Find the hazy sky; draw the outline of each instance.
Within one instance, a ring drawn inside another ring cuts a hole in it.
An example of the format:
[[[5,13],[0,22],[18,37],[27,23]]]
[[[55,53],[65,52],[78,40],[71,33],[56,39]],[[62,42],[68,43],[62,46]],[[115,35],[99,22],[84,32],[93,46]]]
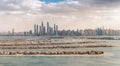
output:
[[[59,29],[78,29],[76,28],[81,29],[91,28],[93,29],[97,27],[101,27],[104,26],[105,28],[120,29],[120,0],[0,0],[0,32],[5,31],[12,30],[13,27],[17,32],[20,31],[25,31],[31,29],[33,29],[33,25],[36,24],[41,24],[41,21],[43,21],[45,25],[47,21],[49,21],[53,27],[53,24],[57,24],[59,25]]]

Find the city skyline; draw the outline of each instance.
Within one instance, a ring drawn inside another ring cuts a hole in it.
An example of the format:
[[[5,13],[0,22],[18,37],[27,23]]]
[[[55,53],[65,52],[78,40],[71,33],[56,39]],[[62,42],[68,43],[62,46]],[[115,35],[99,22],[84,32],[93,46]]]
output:
[[[5,32],[10,30],[11,29],[15,28],[16,32],[26,31],[33,28],[33,24],[39,24],[42,20],[44,23],[48,23],[46,22],[49,21],[51,25],[56,24],[60,25],[59,26],[59,29],[64,29],[64,28],[68,30],[69,29],[75,30],[76,29],[88,29],[86,28],[95,29],[96,27],[100,27],[103,26],[106,28],[114,29],[117,30],[120,28],[119,23],[120,25],[120,1],[118,0],[0,0],[0,27],[0,32]]]
[[[74,30],[70,29],[68,29],[68,30],[64,28],[65,29],[60,30],[59,27],[60,26],[56,24],[55,23],[52,27],[49,22],[46,23],[46,27],[45,24],[45,22],[44,24],[42,20],[41,24],[33,24],[34,26],[33,25],[33,30],[31,29],[26,30],[28,31],[16,32],[14,29],[13,27],[13,29],[8,31],[9,32],[3,32],[5,33],[0,32],[0,35],[3,36],[120,36],[120,30],[116,30],[103,27],[96,27],[96,29],[89,29],[91,28],[83,29],[79,29],[79,28]]]
[[[31,30],[35,32],[34,27],[35,29],[35,24],[39,29],[40,27],[39,28],[40,25],[44,27],[47,33],[48,29],[47,31],[48,27],[52,28],[50,27],[54,28],[55,24],[57,26],[59,26],[59,30],[77,30],[78,29],[83,30],[90,29],[94,30],[98,28],[100,28],[104,29],[102,28],[107,29],[116,30],[120,30],[120,29],[116,29],[108,28],[104,26],[97,27],[93,28],[78,28],[74,29],[66,28],[68,29],[64,28],[60,28],[60,26],[59,25],[54,23],[52,25],[51,22],[47,21],[46,22],[42,21],[38,24],[39,23],[31,24],[32,25],[32,29],[29,29],[21,31],[17,31],[14,29],[17,29],[13,27],[12,29],[7,29],[9,30],[4,32],[12,31],[10,32],[12,32],[16,31],[14,32],[22,32],[26,31]],[[67,26],[67,25],[66,24],[66,26]],[[71,26],[72,26],[72,25],[71,24]]]

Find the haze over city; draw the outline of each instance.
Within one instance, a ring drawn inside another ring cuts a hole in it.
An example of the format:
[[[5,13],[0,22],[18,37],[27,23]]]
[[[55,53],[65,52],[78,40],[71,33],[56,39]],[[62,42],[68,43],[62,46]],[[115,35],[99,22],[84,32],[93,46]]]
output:
[[[105,28],[118,29],[120,28],[119,23],[120,25],[120,19],[119,21],[120,13],[120,0],[0,0],[0,28],[2,28],[0,31],[1,32],[6,32],[14,28],[14,29],[16,32],[30,30],[28,29],[33,29],[34,24],[41,24],[41,21],[43,21],[45,25],[48,21],[52,26],[55,24],[59,25],[59,29],[79,29],[88,29],[86,28],[94,29],[98,27],[100,27],[104,26]]]

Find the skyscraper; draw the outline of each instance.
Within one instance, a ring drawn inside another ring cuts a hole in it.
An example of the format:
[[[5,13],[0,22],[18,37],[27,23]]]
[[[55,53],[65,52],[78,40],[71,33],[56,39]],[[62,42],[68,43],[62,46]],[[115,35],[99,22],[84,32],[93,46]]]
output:
[[[50,29],[49,22],[47,22],[47,35],[50,35]]]
[[[58,35],[58,25],[56,25],[56,34],[54,35]]]
[[[56,33],[56,25],[54,23],[54,36]]]
[[[40,34],[41,36],[45,35],[45,25],[44,27],[43,22],[41,22],[40,30]]]
[[[35,37],[36,28],[36,24],[34,24],[34,35]]]
[[[54,35],[58,35],[58,25],[55,25],[54,23]]]
[[[36,25],[36,35],[37,37],[39,33],[38,29],[38,25]]]
[[[12,34],[14,37],[14,29],[12,29]]]
[[[100,36],[103,35],[103,30],[101,28],[97,28],[96,31],[98,33],[96,34]]]
[[[39,31],[38,27],[40,27],[36,24],[34,24],[34,35],[37,36],[39,35]]]

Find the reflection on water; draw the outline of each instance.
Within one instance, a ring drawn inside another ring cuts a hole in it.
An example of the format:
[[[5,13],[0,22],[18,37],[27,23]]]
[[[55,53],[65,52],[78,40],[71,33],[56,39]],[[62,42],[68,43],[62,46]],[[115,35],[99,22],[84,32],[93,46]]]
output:
[[[0,59],[0,66],[120,66],[120,51],[119,53],[120,49],[118,48],[100,48],[100,50],[102,50],[106,52],[114,54],[111,56],[87,56],[89,57],[85,56],[74,56],[64,57],[66,56],[62,57],[57,57],[59,56],[55,57],[40,56],[36,57],[37,56],[25,57],[26,56],[19,57],[15,56],[17,57],[5,57],[1,56]],[[85,40],[87,39],[82,39],[78,38],[80,39],[74,38],[81,41],[105,41],[105,44],[116,45],[120,45],[120,40],[103,40],[95,39],[93,40],[89,39]],[[39,40],[46,39],[44,38],[41,39],[41,37],[11,37],[3,36],[5,37],[0,37],[0,40],[4,40],[7,39],[5,40],[10,39],[8,40],[13,39],[34,39]],[[74,40],[73,38],[64,38],[64,40],[71,40],[75,41]]]

